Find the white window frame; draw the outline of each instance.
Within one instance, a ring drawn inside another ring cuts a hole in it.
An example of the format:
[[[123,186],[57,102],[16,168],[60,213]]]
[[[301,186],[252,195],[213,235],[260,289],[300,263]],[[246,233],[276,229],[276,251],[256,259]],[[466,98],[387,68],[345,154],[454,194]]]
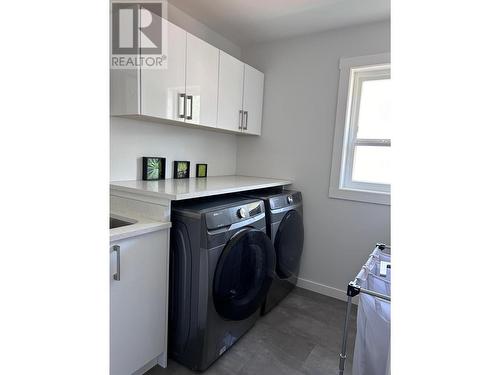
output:
[[[340,73],[337,108],[333,145],[332,163],[329,194],[330,198],[344,199],[379,204],[390,205],[390,185],[364,182],[352,181],[352,170],[355,146],[360,145],[385,147],[390,146],[390,139],[356,139],[359,111],[360,92],[363,81],[390,77],[390,53],[381,54],[341,59],[339,65]]]

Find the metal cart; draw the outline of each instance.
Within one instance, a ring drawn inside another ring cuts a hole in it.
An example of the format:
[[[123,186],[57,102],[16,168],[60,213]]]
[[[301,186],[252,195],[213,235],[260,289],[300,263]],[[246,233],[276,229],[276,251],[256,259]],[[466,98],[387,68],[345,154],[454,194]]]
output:
[[[340,355],[339,368],[339,375],[343,375],[345,368],[345,362],[347,358],[347,344],[349,324],[349,320],[352,304],[352,298],[356,296],[361,293],[373,296],[389,302],[391,301],[391,297],[388,295],[380,293],[370,289],[361,287],[358,282],[359,280],[358,276],[348,284],[347,289],[347,305],[345,321],[344,326],[342,343],[342,347]],[[381,243],[377,243],[374,252],[377,250],[377,249],[386,254],[390,255],[391,246]],[[374,253],[373,252],[365,265],[372,259]]]

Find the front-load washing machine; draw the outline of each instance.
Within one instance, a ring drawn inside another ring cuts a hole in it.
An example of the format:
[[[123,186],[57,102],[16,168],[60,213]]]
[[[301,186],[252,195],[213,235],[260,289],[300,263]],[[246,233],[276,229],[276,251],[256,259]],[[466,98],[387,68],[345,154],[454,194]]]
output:
[[[170,257],[169,334],[169,355],[175,360],[194,370],[203,371],[226,351],[247,331],[252,327],[260,315],[260,309],[272,282],[275,265],[275,253],[272,243],[266,234],[265,208],[262,200],[220,196],[189,201],[173,202]]]
[[[276,254],[276,263],[275,276],[269,291],[262,307],[262,314],[265,314],[275,307],[295,286],[297,282],[304,240],[303,211],[302,197],[301,192],[297,191],[278,189],[272,189],[268,190],[257,190],[250,193],[242,193],[245,196],[264,200],[266,210],[267,228],[267,232],[274,246]]]

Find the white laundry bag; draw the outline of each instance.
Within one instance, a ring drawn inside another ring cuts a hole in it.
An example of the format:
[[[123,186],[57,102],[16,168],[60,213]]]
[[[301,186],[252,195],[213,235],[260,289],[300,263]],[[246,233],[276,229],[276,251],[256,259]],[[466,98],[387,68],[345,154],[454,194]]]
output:
[[[370,256],[368,260],[362,268],[367,270],[374,275],[383,277],[390,282],[391,278],[391,267],[387,268],[386,272],[387,272],[386,276],[381,276],[380,273],[381,263],[382,261],[390,263],[391,261],[390,255],[382,253],[377,247]]]
[[[360,292],[357,317],[357,330],[353,362],[353,375],[386,375],[390,373],[390,302]],[[357,277],[357,283],[363,288],[387,295],[391,295],[390,272],[387,277],[379,277],[380,261],[381,260],[390,262],[390,256],[383,254],[372,254],[372,255]]]

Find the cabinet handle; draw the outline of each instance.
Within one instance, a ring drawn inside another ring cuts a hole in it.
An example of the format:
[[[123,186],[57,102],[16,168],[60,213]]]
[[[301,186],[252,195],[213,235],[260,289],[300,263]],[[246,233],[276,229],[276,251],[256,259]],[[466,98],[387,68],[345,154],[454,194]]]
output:
[[[248,128],[248,111],[245,111],[243,112],[244,116],[244,125],[243,130],[247,130]]]
[[[239,124],[238,129],[243,129],[243,112],[241,109],[239,112]]]
[[[120,281],[121,272],[120,269],[120,246],[118,245],[114,245],[112,248],[113,252],[116,252],[117,256],[117,271],[114,275],[113,273],[113,279],[117,281]]]
[[[186,102],[185,97],[187,96],[183,93],[181,93],[180,95],[179,93],[178,107],[179,117],[181,118],[185,118],[185,112]],[[182,104],[182,108],[183,110],[181,114],[181,102]]]
[[[191,120],[193,117],[193,97],[192,95],[188,95],[186,99],[190,101],[189,108],[189,115],[186,116],[186,119]]]

